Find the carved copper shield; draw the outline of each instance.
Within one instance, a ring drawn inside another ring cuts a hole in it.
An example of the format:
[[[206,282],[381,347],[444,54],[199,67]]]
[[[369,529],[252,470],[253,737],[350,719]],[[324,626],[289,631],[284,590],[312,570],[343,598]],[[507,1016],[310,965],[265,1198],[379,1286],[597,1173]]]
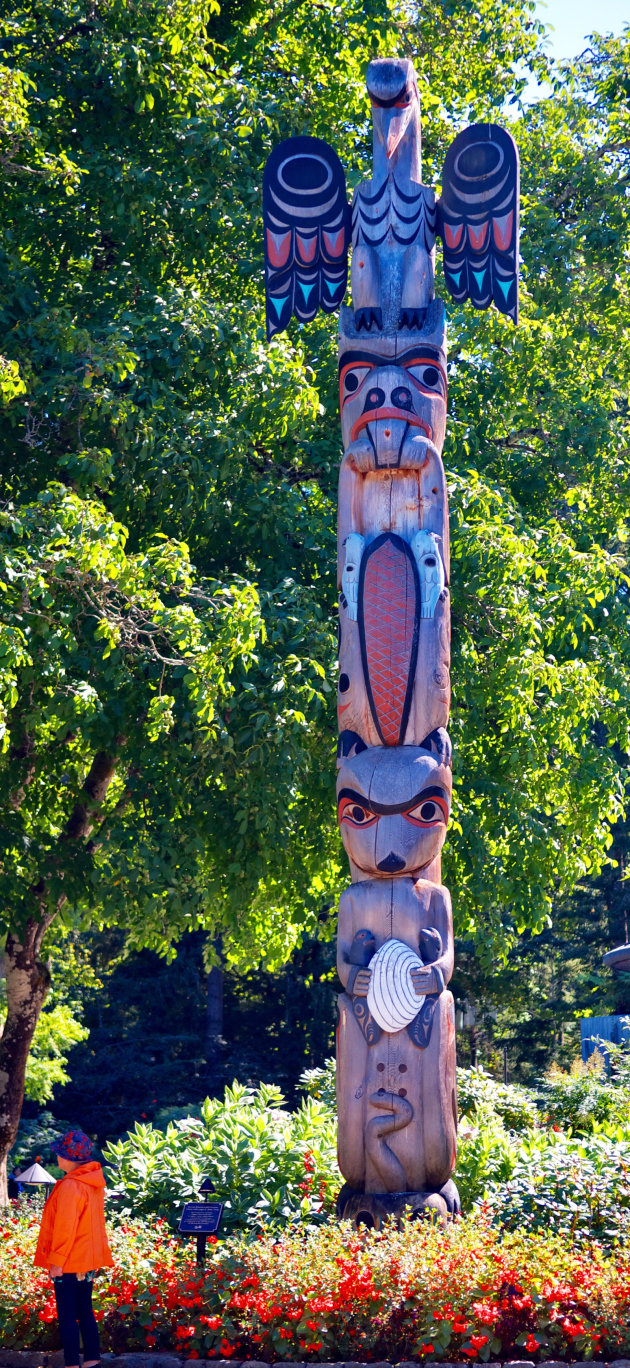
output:
[[[374,540],[364,552],[360,573],[358,615],[362,659],[367,695],[375,726],[384,745],[395,746],[403,743],[409,714],[417,661],[420,600],[417,568],[409,545],[395,533],[385,533]]]

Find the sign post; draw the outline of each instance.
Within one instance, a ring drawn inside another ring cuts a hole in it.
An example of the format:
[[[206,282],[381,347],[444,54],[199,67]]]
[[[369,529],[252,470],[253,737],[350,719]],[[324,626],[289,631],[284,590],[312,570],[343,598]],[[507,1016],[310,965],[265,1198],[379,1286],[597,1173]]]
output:
[[[207,1237],[217,1232],[220,1226],[224,1207],[223,1203],[209,1200],[210,1194],[214,1192],[214,1187],[210,1179],[205,1179],[200,1188],[201,1193],[205,1194],[203,1202],[193,1202],[185,1204],[182,1212],[178,1229],[181,1235],[196,1235],[197,1252],[196,1261],[199,1266],[205,1265]]]

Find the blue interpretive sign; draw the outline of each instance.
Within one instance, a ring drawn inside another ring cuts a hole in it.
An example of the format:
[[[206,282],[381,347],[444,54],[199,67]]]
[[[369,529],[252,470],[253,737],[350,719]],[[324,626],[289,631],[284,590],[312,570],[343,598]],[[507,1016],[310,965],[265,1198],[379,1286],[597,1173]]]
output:
[[[215,1234],[219,1228],[223,1212],[223,1202],[192,1202],[186,1204],[183,1209],[178,1229],[179,1233],[193,1235],[206,1235]]]

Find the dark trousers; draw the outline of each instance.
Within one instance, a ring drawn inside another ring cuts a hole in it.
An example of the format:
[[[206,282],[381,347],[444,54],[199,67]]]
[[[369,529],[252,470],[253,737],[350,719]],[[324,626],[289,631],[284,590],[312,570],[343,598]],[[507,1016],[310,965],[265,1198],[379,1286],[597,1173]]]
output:
[[[75,1273],[64,1273],[61,1277],[54,1279],[54,1289],[66,1368],[79,1364],[80,1341],[79,1332],[83,1343],[84,1358],[88,1360],[99,1360],[100,1354],[98,1330],[92,1307],[92,1282],[85,1279],[79,1281]]]

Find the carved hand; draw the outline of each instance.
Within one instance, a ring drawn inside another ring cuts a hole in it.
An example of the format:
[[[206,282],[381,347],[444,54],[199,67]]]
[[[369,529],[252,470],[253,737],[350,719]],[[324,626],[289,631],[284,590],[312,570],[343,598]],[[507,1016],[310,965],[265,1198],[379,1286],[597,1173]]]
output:
[[[355,441],[350,443],[345,453],[346,457],[350,459],[355,469],[363,473],[374,470],[376,460],[374,450],[372,445],[366,436],[360,436]]]
[[[416,994],[419,996],[435,991],[435,978],[431,966],[412,968],[411,973],[411,977]]]
[[[372,972],[370,969],[360,969],[355,980],[353,990],[354,994],[360,996],[366,996],[368,992],[371,980]]]

